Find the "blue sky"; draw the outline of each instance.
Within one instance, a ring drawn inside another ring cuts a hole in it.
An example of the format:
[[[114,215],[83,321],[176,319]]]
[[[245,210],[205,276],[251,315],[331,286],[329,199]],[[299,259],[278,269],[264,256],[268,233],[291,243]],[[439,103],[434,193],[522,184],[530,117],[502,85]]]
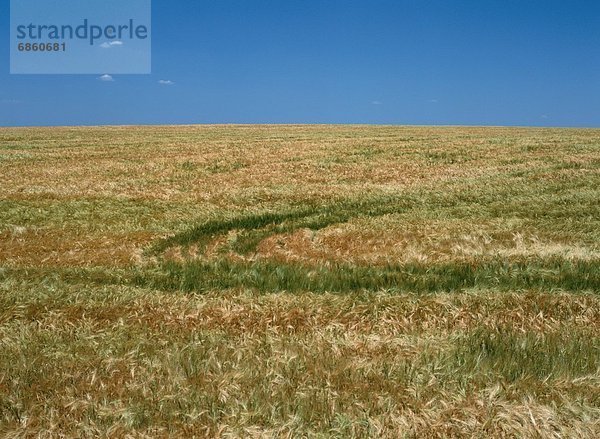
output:
[[[600,127],[600,3],[596,0],[363,0],[278,0],[153,0],[152,75],[114,75],[112,81],[101,81],[98,75],[9,75],[9,0],[0,0],[0,126],[38,125],[161,124],[198,123],[328,123],[577,126]]]

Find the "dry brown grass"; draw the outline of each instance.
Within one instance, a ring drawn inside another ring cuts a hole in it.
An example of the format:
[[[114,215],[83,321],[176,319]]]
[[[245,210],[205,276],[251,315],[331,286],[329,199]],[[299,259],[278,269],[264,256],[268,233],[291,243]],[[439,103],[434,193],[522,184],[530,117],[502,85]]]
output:
[[[600,261],[600,131],[514,128],[317,126],[188,126],[174,127],[29,128],[0,129],[0,437],[417,437],[600,437],[600,304],[594,272]],[[482,266],[491,259],[496,265],[474,274],[500,279],[432,294],[390,291],[285,291],[274,282],[276,293],[218,280],[236,276],[257,276],[273,267],[275,280],[300,267],[311,277],[322,266],[331,268],[321,275],[337,276],[336,270],[371,267],[370,276],[383,276],[385,267],[421,267],[415,276],[442,276],[443,267]],[[197,276],[216,276],[215,288],[198,295],[152,281],[176,275],[193,260],[215,265]],[[165,237],[182,235],[211,221],[219,227],[233,218],[238,226],[156,247]],[[300,209],[313,209],[328,221],[311,228],[292,215]],[[252,221],[265,212],[282,214],[281,222],[253,227]],[[501,270],[514,261],[524,266],[520,272]],[[535,286],[536,276],[546,276],[548,287]],[[560,284],[561,269],[575,274]],[[256,232],[256,245],[241,245]]]
[[[90,236],[84,232],[46,229],[30,230],[19,228],[14,229],[0,234],[0,263],[8,266],[63,267],[81,267],[102,265],[109,267],[130,265],[138,262],[142,259],[141,249],[157,237],[151,233],[143,232],[124,234],[107,234],[100,236]]]
[[[551,181],[596,174],[595,168],[585,168],[600,159],[592,146],[599,136],[596,130],[510,129],[502,128],[408,128],[384,127],[372,129],[356,126],[321,127],[299,126],[188,126],[147,128],[125,127],[22,129],[4,129],[0,131],[2,149],[0,158],[2,199],[14,205],[35,207],[87,200],[116,200],[156,204],[163,216],[154,223],[179,222],[220,211],[307,202],[326,203],[330,200],[381,193],[399,193],[417,190],[449,191],[464,183],[538,168],[534,179]],[[263,250],[285,259],[297,259],[302,257],[356,259],[372,263],[382,259],[436,259],[455,256],[455,252],[478,255],[490,252],[531,254],[538,251],[596,258],[598,248],[570,247],[518,229],[513,232],[538,241],[539,248],[520,250],[500,241],[498,248],[487,248],[480,235],[493,233],[494,229],[474,230],[464,223],[423,222],[407,226],[403,217],[398,228],[393,218],[389,222],[369,223],[360,222],[327,230],[308,241],[304,233],[272,239],[288,242],[283,253],[271,242],[265,242]],[[143,224],[131,231],[129,215],[119,217],[118,206],[108,204],[106,210],[116,209],[110,223],[104,222],[105,233],[99,234],[89,230],[94,225],[94,211],[81,220],[79,230],[59,231],[70,223],[69,211],[32,227],[4,224],[3,242],[11,238],[10,226],[27,227],[27,234],[12,243],[24,250],[13,255],[7,244],[0,252],[2,260],[25,265],[42,261],[82,265],[105,265],[109,257],[120,265],[131,264],[136,258],[136,251],[168,229],[150,233]],[[31,260],[26,257],[31,245],[47,241],[36,250],[40,255]],[[92,251],[81,247],[101,248],[95,261]],[[112,257],[110,247],[124,247]],[[564,169],[554,169],[555,164],[564,164]],[[441,236],[449,242],[438,242]]]
[[[156,436],[242,437],[254,432],[259,436],[313,435],[325,429],[332,436],[399,436],[440,437],[472,435],[513,436],[547,435],[592,437],[599,432],[596,402],[600,392],[597,375],[571,376],[558,372],[539,382],[525,376],[509,382],[494,376],[471,376],[454,358],[452,352],[473,331],[565,337],[565,333],[597,334],[600,304],[597,297],[532,292],[521,294],[476,293],[418,297],[411,295],[277,295],[258,296],[244,292],[196,297],[114,287],[84,294],[79,286],[36,285],[0,314],[3,361],[0,374],[5,434],[33,436],[125,436],[132,433]],[[16,404],[11,412],[6,404]]]
[[[518,232],[505,232],[491,226],[479,224],[477,230],[467,224],[438,221],[424,221],[418,224],[407,224],[405,218],[384,218],[378,222],[371,221],[360,221],[334,226],[318,231],[302,229],[293,233],[273,235],[267,238],[259,244],[256,256],[286,262],[353,262],[367,264],[382,264],[400,262],[432,263],[454,261],[473,261],[484,258],[499,257],[511,258],[522,257],[559,257],[569,260],[600,260],[600,252],[596,246],[574,245],[558,242],[546,241],[533,234],[525,235]]]

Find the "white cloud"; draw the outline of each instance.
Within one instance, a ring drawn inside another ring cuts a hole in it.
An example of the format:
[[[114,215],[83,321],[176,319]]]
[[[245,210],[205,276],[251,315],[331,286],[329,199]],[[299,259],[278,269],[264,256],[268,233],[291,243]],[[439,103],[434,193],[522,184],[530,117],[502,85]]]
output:
[[[0,102],[2,104],[14,105],[21,104],[22,102],[22,101],[15,99],[1,99]]]
[[[101,44],[100,45],[101,48],[108,49],[115,46],[122,46],[124,43],[121,41],[116,40],[118,41],[105,42]]]
[[[372,101],[371,104],[374,105],[382,105],[382,102],[381,101],[375,100],[376,101]]]
[[[429,99],[428,102],[431,103],[437,103],[439,102],[438,99]]]
[[[544,119],[548,119],[550,117],[546,114],[544,114],[540,116],[542,117],[540,118]]]
[[[173,81],[169,80],[159,80],[158,83],[162,85],[174,85],[175,83]]]
[[[113,82],[114,80],[114,79],[111,75],[105,74],[97,78],[101,81],[106,82]]]

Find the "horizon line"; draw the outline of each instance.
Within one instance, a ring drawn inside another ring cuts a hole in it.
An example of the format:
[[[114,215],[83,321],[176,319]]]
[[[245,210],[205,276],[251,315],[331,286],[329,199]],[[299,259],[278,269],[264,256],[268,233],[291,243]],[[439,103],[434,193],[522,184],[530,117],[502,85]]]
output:
[[[157,123],[125,124],[89,124],[67,125],[56,125],[52,124],[44,125],[0,125],[0,129],[24,129],[28,128],[32,129],[41,128],[117,128],[140,127],[236,127],[269,126],[276,127],[278,126],[285,127],[315,126],[313,127],[342,126],[367,127],[382,127],[449,128],[503,128],[526,129],[578,129],[595,130],[600,129],[600,126],[572,125],[558,126],[536,125],[508,125],[464,124],[414,124],[362,123],[297,123],[293,122],[277,123],[264,122],[254,123],[220,122],[222,123],[177,123],[173,124]]]

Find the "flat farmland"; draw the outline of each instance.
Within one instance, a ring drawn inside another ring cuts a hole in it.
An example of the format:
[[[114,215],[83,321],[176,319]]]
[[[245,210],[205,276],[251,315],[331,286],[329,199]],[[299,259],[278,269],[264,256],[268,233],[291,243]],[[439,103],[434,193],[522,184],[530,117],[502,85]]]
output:
[[[538,129],[532,128],[243,125],[0,129],[0,435],[7,437],[577,437],[600,438],[600,129]]]

